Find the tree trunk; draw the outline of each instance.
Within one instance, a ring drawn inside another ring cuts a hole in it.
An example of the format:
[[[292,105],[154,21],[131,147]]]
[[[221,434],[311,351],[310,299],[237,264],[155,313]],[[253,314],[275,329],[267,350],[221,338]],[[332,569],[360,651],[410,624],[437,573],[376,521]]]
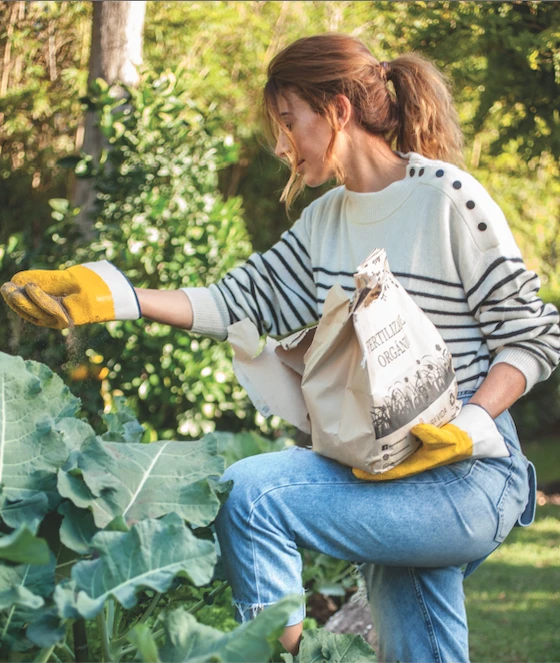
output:
[[[12,65],[11,58],[11,49],[14,30],[16,24],[23,18],[25,11],[25,2],[21,1],[13,2],[7,29],[6,39],[3,56],[2,68],[2,72],[0,80],[0,97],[6,95],[9,87],[9,77]]]
[[[138,66],[142,64],[142,37],[146,6],[146,1],[116,1],[105,0],[93,2],[92,32],[88,84],[102,77],[108,84],[121,83],[132,87],[139,82]],[[91,180],[77,179],[75,185],[72,202],[81,209],[77,222],[85,238],[91,238],[93,234],[93,221],[92,216],[95,200],[95,193]],[[86,111],[83,144],[80,149],[93,156],[95,163],[103,150],[107,145],[100,130],[95,124],[95,112]]]

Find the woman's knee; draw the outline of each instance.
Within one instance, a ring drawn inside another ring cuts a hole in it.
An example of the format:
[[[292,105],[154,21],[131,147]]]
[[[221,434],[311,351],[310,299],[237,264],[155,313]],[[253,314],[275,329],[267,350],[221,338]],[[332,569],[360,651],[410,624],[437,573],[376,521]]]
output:
[[[270,483],[274,480],[273,476],[274,464],[268,456],[276,455],[278,454],[264,454],[245,458],[232,464],[223,474],[220,481],[225,482],[231,481],[233,485],[225,502],[220,511],[220,517],[223,521],[225,516],[241,521],[247,522],[255,504],[266,490],[270,487]]]
[[[289,450],[253,456],[241,460],[231,465],[222,476],[221,482],[232,481],[233,485],[218,517],[217,527],[224,528],[227,522],[228,526],[235,526],[244,528],[256,526],[263,521],[268,521],[272,514],[276,513],[274,520],[278,521],[281,515],[277,512],[288,507],[284,504],[285,488],[293,488],[293,461]]]

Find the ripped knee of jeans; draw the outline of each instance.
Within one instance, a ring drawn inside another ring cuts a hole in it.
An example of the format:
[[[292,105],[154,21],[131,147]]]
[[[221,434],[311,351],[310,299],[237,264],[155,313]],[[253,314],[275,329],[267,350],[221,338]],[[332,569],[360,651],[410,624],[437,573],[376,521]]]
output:
[[[232,599],[232,605],[234,606],[236,619],[239,623],[244,623],[253,619],[270,604],[254,603],[245,603]]]

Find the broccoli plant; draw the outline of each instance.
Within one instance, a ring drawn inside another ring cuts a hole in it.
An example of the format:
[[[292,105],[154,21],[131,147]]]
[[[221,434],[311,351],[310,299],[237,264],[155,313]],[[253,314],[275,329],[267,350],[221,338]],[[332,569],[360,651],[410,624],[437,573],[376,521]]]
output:
[[[223,441],[214,433],[195,441],[159,441],[142,444],[143,430],[122,400],[116,401],[116,411],[103,415],[108,430],[99,436],[87,422],[76,417],[81,403],[58,376],[43,364],[0,352],[0,655],[3,660],[67,661],[98,660],[118,662],[138,658],[145,661],[266,661],[271,657],[274,642],[301,598],[288,597],[228,634],[198,622],[193,615],[224,589],[212,525],[231,485],[218,482],[226,462],[217,450]],[[361,641],[346,642],[320,631],[307,633],[301,652],[323,652],[324,660],[353,661],[366,645]],[[204,600],[188,601],[189,589],[204,588]]]

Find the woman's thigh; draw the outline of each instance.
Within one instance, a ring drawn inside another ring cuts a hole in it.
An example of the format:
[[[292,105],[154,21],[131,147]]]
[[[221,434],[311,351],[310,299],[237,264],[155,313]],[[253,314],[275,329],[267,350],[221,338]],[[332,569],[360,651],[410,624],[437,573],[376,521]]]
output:
[[[228,502],[250,529],[252,520],[269,521],[299,546],[320,551],[336,557],[357,562],[410,566],[439,566],[460,565],[489,554],[503,539],[521,512],[526,500],[526,489],[522,463],[513,454],[510,458],[461,462],[432,470],[404,479],[386,482],[367,482],[356,479],[349,468],[307,449],[295,447],[283,451],[251,457],[234,464],[224,474],[223,480],[234,479],[234,486]]]

